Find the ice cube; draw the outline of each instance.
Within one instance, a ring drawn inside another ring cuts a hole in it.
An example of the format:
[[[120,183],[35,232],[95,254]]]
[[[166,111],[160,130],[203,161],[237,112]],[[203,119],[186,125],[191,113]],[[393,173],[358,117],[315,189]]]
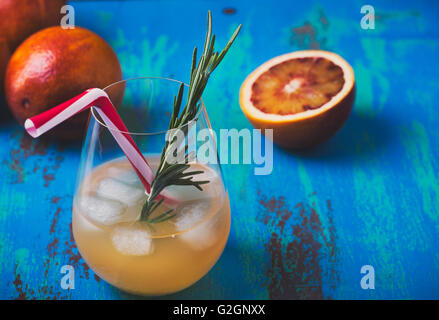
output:
[[[214,224],[212,218],[207,217],[209,211],[209,203],[205,201],[201,202],[193,203],[185,205],[178,210],[175,222],[176,229],[183,233],[178,236],[184,241],[191,245],[194,249],[201,250],[209,247],[215,243],[216,239]],[[207,218],[209,220],[204,221]]]
[[[96,192],[97,195],[106,198],[120,201],[128,206],[132,206],[138,203],[145,195],[144,189],[134,187],[119,181],[112,178],[103,178],[100,182]]]
[[[79,206],[82,212],[83,212],[94,222],[104,225],[110,225],[114,224],[123,220],[125,212],[126,206],[120,202],[112,200],[99,198],[94,196],[84,196],[79,198]]]
[[[218,175],[214,169],[207,167],[203,165],[196,164],[191,166],[188,170],[193,171],[203,171],[202,173],[195,175],[194,174],[193,180],[196,181],[212,181],[218,178]]]
[[[142,184],[138,176],[134,170],[125,169],[121,169],[116,167],[111,167],[109,170],[109,175],[114,179],[126,184],[135,186],[140,187],[142,187]]]
[[[209,181],[209,183],[201,185],[202,191],[193,186],[182,185],[182,186],[177,185],[173,185],[169,186],[165,189],[165,195],[177,200],[178,201],[189,201],[206,199],[212,196],[212,192],[206,192],[206,188],[213,185],[217,185],[219,184],[215,181],[218,177],[214,171],[205,167],[198,166],[194,166],[186,170],[189,171],[197,171],[201,170],[205,172],[193,176],[193,181]]]
[[[199,190],[193,186],[187,186],[185,185],[181,186],[175,185],[171,185],[167,187],[166,187],[163,193],[164,196],[174,199],[179,202],[191,201],[196,200],[201,200],[207,198],[209,194],[205,192]]]
[[[181,207],[177,209],[175,223],[176,227],[178,231],[185,231],[193,227],[201,222],[205,216],[209,207],[209,203],[205,201],[198,202],[193,202],[186,204],[182,205]]]
[[[114,229],[111,236],[112,242],[116,250],[125,255],[141,256],[144,255],[152,254],[154,250],[152,239],[150,234],[146,228],[140,226],[136,225],[124,226],[119,226]]]

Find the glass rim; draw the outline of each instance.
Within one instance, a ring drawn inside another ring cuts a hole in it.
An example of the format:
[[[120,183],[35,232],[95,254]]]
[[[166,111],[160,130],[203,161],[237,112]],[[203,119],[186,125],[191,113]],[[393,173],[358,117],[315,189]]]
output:
[[[91,114],[96,122],[101,126],[109,130],[136,136],[151,136],[156,135],[165,134],[172,130],[184,128],[185,126],[189,126],[192,121],[197,121],[200,114],[204,111],[206,115],[204,102],[202,98],[200,98],[201,105],[197,113],[193,119],[187,123],[176,128],[153,132],[138,132],[122,131],[115,128],[110,127],[100,120],[96,115],[94,110],[95,108],[91,106]],[[111,87],[122,83],[126,83],[130,81],[141,80],[164,80],[177,83],[182,84],[186,87],[189,87],[189,85],[181,81],[172,78],[160,77],[149,76],[147,77],[137,77],[125,79],[112,83],[101,89],[105,91]]]

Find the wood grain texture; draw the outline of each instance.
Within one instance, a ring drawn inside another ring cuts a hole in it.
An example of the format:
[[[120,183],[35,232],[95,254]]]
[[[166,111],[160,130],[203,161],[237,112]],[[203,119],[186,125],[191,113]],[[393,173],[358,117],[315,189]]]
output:
[[[201,299],[314,299],[439,298],[439,185],[438,181],[439,133],[438,129],[439,71],[435,62],[439,54],[438,4],[432,1],[375,2],[376,19],[375,30],[363,30],[360,26],[362,1],[284,1],[280,2],[244,1],[230,3],[219,1],[172,1],[84,2],[74,2],[77,24],[95,31],[110,43],[120,58],[125,78],[137,76],[165,76],[187,81],[193,46],[203,44],[206,11],[211,8],[219,44],[224,44],[238,22],[244,26],[236,43],[210,82],[204,98],[214,128],[251,128],[238,105],[239,87],[247,75],[260,64],[274,56],[299,49],[320,48],[337,52],[353,66],[357,81],[357,96],[353,112],[343,129],[327,143],[312,151],[298,154],[275,147],[273,173],[267,176],[254,176],[253,165],[224,165],[223,170],[230,197],[232,213],[232,229],[224,254],[208,275],[187,290],[164,298]],[[80,153],[80,144],[61,145],[44,139],[31,140],[2,107],[0,125],[0,299],[136,299],[112,287],[94,275],[81,258],[72,239],[70,227],[72,202]],[[60,267],[65,264],[74,265],[76,272],[76,288],[70,291],[62,290]],[[360,268],[367,264],[374,266],[376,274],[375,290],[362,290]]]

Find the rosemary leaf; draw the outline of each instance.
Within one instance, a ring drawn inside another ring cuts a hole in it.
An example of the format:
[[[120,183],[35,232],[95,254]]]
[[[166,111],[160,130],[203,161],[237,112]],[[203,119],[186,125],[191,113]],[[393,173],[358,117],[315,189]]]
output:
[[[202,171],[185,171],[191,166],[187,163],[191,162],[196,158],[193,152],[187,152],[189,147],[185,146],[185,164],[176,163],[172,164],[167,161],[170,154],[176,149],[174,145],[176,143],[175,134],[172,129],[181,129],[187,139],[189,122],[194,120],[201,107],[200,100],[211,74],[223,59],[240,31],[242,25],[239,25],[226,45],[220,53],[215,51],[214,47],[216,38],[212,31],[212,17],[209,9],[207,17],[207,32],[202,54],[197,64],[197,47],[195,47],[192,56],[190,80],[186,103],[182,109],[184,85],[180,85],[178,92],[174,99],[173,111],[170,119],[168,140],[163,147],[157,172],[155,177],[151,185],[150,193],[142,208],[140,220],[152,224],[163,222],[175,216],[170,213],[174,210],[169,210],[155,218],[151,218],[151,214],[163,203],[164,197],[157,201],[156,198],[165,188],[172,185],[191,186],[203,191],[202,186],[210,181],[194,181],[193,177],[204,172]]]

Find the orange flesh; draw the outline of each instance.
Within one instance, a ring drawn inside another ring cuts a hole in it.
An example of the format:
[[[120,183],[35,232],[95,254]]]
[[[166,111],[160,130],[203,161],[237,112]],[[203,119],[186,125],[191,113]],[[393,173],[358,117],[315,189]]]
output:
[[[319,57],[309,57],[305,58],[298,58],[285,61],[272,67],[261,75],[252,85],[251,101],[256,108],[265,113],[269,113],[281,115],[289,115],[298,113],[312,109],[317,109],[325,104],[342,89],[345,82],[343,72],[341,68],[329,60]]]

